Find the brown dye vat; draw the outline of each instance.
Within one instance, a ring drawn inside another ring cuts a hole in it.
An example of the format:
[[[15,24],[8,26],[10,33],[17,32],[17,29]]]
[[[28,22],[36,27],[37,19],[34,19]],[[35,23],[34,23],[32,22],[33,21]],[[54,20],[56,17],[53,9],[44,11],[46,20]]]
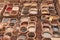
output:
[[[30,18],[31,21],[36,21],[37,20],[36,17],[32,16]]]
[[[54,2],[52,1],[48,1],[47,4],[52,4]]]
[[[50,30],[49,26],[43,26],[43,30],[50,31]]]
[[[43,38],[43,40],[51,40],[51,38]]]
[[[21,25],[23,25],[28,26],[28,22],[22,22]]]
[[[54,24],[58,24],[57,20],[52,20],[51,23]]]
[[[8,24],[11,26],[12,26],[16,25],[13,23]]]
[[[42,10],[42,12],[46,12],[47,15],[48,10]]]
[[[17,36],[11,36],[11,40],[17,40]]]
[[[54,13],[54,10],[49,10],[50,13]]]
[[[8,32],[4,35],[12,36],[12,33],[10,32]]]
[[[3,16],[10,16],[10,12],[5,12],[4,11]]]
[[[46,0],[41,1],[48,4],[52,4],[53,2],[53,0],[48,0],[44,1]]]
[[[36,34],[34,32],[30,32],[27,34],[29,38],[35,38]]]
[[[53,5],[52,7],[49,7],[49,9],[54,9]]]
[[[60,24],[60,17],[58,20]]]
[[[36,39],[29,38],[26,40],[34,40]]]
[[[60,37],[60,33],[58,32],[53,32],[53,36],[56,38],[59,38]]]
[[[6,23],[2,23],[2,27],[5,27],[9,24]]]
[[[10,14],[10,12],[5,12],[5,14]]]
[[[35,25],[35,22],[29,22],[29,24],[31,24]]]
[[[0,29],[0,31],[5,31],[5,27],[3,26],[1,26]]]
[[[16,11],[12,11],[12,14],[16,14]]]
[[[46,20],[42,21],[42,24],[50,24],[50,22]]]
[[[41,18],[42,20],[46,20],[49,21],[49,15],[42,15]]]
[[[16,16],[18,14],[17,11],[12,11],[11,14],[12,16]]]
[[[29,26],[35,26],[36,28],[36,23],[34,22],[29,22]]]
[[[25,15],[27,15],[29,13],[28,10],[24,10],[22,13]]]
[[[12,33],[13,36],[17,36],[19,32],[19,31],[15,29]]]

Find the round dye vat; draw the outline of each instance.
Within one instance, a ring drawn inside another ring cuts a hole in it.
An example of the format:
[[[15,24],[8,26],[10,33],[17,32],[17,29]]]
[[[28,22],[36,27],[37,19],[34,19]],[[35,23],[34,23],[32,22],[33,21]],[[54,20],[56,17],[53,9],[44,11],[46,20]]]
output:
[[[45,32],[41,35],[46,38],[51,38],[52,36],[49,32]]]
[[[12,11],[12,7],[8,7],[7,6],[6,11]]]

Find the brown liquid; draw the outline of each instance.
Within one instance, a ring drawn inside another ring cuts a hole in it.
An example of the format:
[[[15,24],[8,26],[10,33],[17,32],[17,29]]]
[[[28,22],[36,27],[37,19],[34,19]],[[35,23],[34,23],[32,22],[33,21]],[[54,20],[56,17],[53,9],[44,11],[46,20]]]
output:
[[[52,40],[49,38],[45,38],[42,40]]]
[[[21,25],[28,25],[28,22],[22,22]]]

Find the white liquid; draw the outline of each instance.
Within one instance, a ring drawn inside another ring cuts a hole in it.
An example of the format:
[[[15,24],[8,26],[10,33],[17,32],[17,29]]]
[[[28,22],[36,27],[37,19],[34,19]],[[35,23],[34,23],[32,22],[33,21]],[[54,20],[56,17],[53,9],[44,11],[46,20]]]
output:
[[[37,30],[34,28],[29,28],[28,31],[31,32],[35,32]]]

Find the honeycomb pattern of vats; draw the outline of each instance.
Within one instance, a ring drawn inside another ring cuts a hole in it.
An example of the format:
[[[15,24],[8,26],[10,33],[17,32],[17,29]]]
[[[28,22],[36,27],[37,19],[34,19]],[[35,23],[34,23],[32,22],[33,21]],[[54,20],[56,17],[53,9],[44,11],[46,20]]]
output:
[[[60,19],[58,15],[56,10],[55,5],[53,2],[53,0],[49,0],[51,1],[47,0],[47,1],[43,0],[41,4],[41,8],[40,6],[41,10],[40,9],[41,13],[41,17],[42,23],[41,22],[42,26],[42,35],[41,33],[42,37],[42,40],[57,40],[55,38],[60,38],[60,31],[59,33],[60,27],[59,28],[60,24],[58,20]],[[58,39],[58,40],[59,40],[60,39]]]
[[[53,0],[41,0],[41,2],[40,4],[40,0],[15,0],[17,1],[11,0],[4,0],[4,2],[2,3],[0,3],[0,40],[57,40],[58,39],[59,40],[60,38],[60,17],[59,17],[55,7],[55,2],[54,4]]]
[[[2,37],[2,40],[31,40],[29,39],[34,40],[36,40],[36,24],[37,18],[34,16],[31,17],[33,18],[29,17],[21,17],[20,19],[14,18],[3,18],[1,23],[0,24],[1,28],[0,26],[0,37]],[[35,19],[36,19],[36,20],[35,21]],[[12,37],[13,37],[13,38],[12,39]],[[16,37],[16,38],[15,39],[15,37]]]

